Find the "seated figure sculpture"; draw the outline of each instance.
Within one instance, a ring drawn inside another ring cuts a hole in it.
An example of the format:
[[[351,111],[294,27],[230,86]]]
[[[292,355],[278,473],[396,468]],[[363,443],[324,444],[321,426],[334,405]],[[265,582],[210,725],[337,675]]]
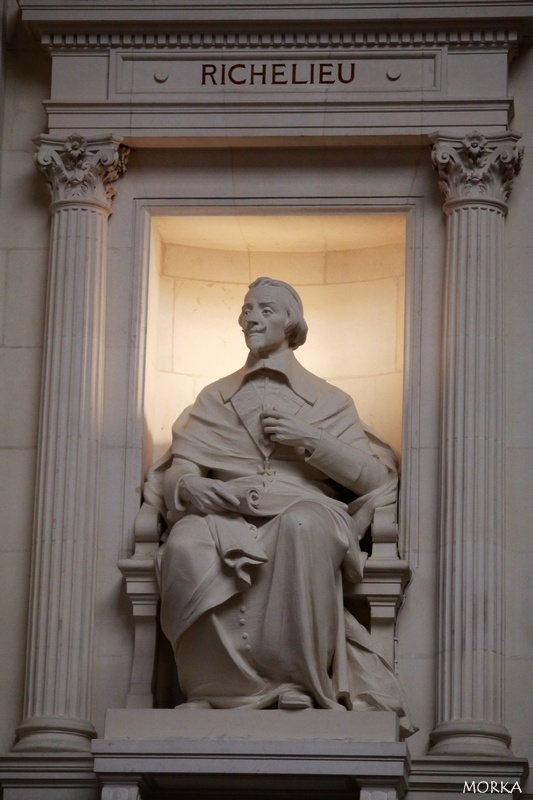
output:
[[[358,710],[393,710],[398,715],[403,736],[414,732],[396,675],[375,647],[366,629],[343,607],[343,581],[360,581],[366,557],[358,541],[369,525],[375,508],[395,500],[397,487],[395,460],[389,448],[362,426],[350,397],[306,370],[296,361],[293,351],[305,341],[307,330],[300,298],[293,288],[280,280],[259,278],[250,285],[239,319],[250,354],[242,369],[206,387],[174,426],[172,449],[144,487],[148,502],[161,503],[171,530],[158,556],[157,569],[161,592],[161,624],[174,649],[180,686],[187,701],[180,708],[256,708]],[[157,497],[156,472],[161,483]]]

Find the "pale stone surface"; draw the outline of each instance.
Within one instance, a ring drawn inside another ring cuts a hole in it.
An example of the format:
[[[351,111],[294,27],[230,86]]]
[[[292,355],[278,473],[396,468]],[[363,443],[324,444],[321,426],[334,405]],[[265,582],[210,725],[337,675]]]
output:
[[[248,252],[203,247],[190,247],[169,243],[165,248],[163,270],[165,275],[205,281],[227,282],[245,284],[250,280],[250,257]]]
[[[244,352],[242,341],[235,333],[235,321],[239,314],[244,287],[238,285],[228,285],[184,280],[177,283],[174,294],[174,318],[176,323],[173,334],[173,369],[188,375],[200,373],[206,375],[218,375],[234,371],[241,363]],[[218,348],[213,348],[213,329],[217,330]],[[194,347],[191,347],[190,330],[195,330]],[[236,354],[230,344],[237,341],[240,345]]]
[[[117,198],[110,228],[114,250],[123,254],[120,273],[114,282],[109,255],[107,340],[124,337],[134,364],[143,334],[137,310],[143,304],[127,295],[136,280],[133,239],[137,248],[141,231],[134,210],[138,198],[149,197],[171,205],[217,203],[252,205],[301,207],[344,196],[345,201],[369,199],[376,205],[386,196],[399,203],[421,199],[416,212],[419,250],[408,254],[407,296],[416,282],[423,286],[423,301],[407,308],[408,328],[420,317],[422,328],[420,347],[413,338],[407,340],[406,415],[413,415],[413,425],[404,429],[403,515],[401,534],[413,559],[435,546],[438,479],[435,467],[439,424],[437,399],[439,391],[444,227],[439,200],[424,141],[408,150],[396,148],[399,139],[374,140],[374,151],[342,149],[232,151],[150,152],[139,147],[132,161],[132,169]],[[514,190],[512,210],[506,222],[507,246],[504,291],[507,305],[506,426],[508,444],[506,486],[506,542],[519,552],[531,553],[530,473],[533,462],[531,434],[531,378],[533,367],[531,298],[533,287],[533,272],[530,268],[533,233],[531,221],[533,166],[529,157]],[[31,137],[48,126],[42,101],[50,96],[48,54],[19,31],[9,46],[4,143],[1,228],[3,248],[47,247],[48,229],[45,190],[33,169]],[[514,126],[523,133],[527,149],[533,141],[533,111],[529,101],[533,53],[521,42],[518,55],[507,69],[507,40],[500,37],[501,47],[485,40],[486,33],[473,34],[466,22],[460,42],[421,39],[431,48],[451,48],[447,69],[448,90],[464,95],[460,106],[450,103],[438,118],[439,127],[461,126],[465,132],[480,122],[488,129],[508,126],[508,108],[489,96],[496,90],[514,99]],[[138,507],[141,474],[141,439],[137,426],[142,418],[142,405],[137,398],[122,408],[128,430],[117,438],[105,472],[106,493],[100,509],[99,539],[110,558],[113,545],[125,556],[131,544],[132,520]],[[41,360],[18,348],[2,362],[2,408],[8,426],[14,418],[17,428],[9,432],[9,440],[31,452],[35,446]],[[21,676],[24,670],[24,612],[29,592],[26,552],[13,553],[13,572],[19,577],[2,603],[17,623],[9,626],[11,641],[2,640],[7,657],[5,666],[11,706],[21,708]],[[506,720],[516,753],[531,752],[529,688],[531,661],[507,657],[506,692]],[[27,462],[22,463],[10,445],[3,453],[1,480],[10,493],[7,510],[8,543],[19,533],[26,544],[34,484]],[[460,16],[481,19],[495,37],[500,24],[513,28],[510,16],[530,10],[510,3],[457,2],[442,23],[453,27]],[[416,604],[407,601],[400,615],[400,650],[404,637],[416,645],[419,607],[426,604],[425,591]],[[411,681],[416,697],[431,692],[433,662],[417,649],[416,681]],[[408,597],[415,597],[417,579],[426,587],[434,572],[431,562],[422,562]],[[412,751],[425,754],[430,724],[422,717],[423,732],[410,740]],[[406,2],[399,7],[399,15],[440,14],[439,2],[429,10]],[[12,744],[13,718],[8,714],[0,720],[0,736],[6,750]],[[86,124],[73,106],[63,114],[66,133]],[[512,574],[512,591],[519,597],[527,596],[530,581]],[[125,697],[129,675],[126,667],[122,676],[113,671],[117,697]],[[116,131],[117,117],[90,111],[106,131]],[[378,4],[365,4],[387,37],[388,25]],[[417,784],[412,795],[439,800],[445,790],[440,786],[430,793]],[[93,679],[95,691],[105,694],[107,681],[103,664]],[[281,13],[272,2],[253,10],[259,26],[267,13]],[[411,128],[404,126],[396,133],[419,135],[422,113],[419,107]],[[469,103],[470,87],[481,95],[489,93],[484,110]],[[99,82],[91,82],[84,70],[76,94],[92,92]],[[150,135],[167,122],[150,107]],[[36,340],[37,327],[28,316],[20,325]],[[68,50],[59,47],[56,62],[69,69]],[[56,4],[59,26],[73,10],[70,2],[65,10]],[[8,0],[9,27],[19,12],[15,0]],[[419,466],[409,472],[407,461],[418,458],[420,441],[423,445]],[[419,385],[421,408],[413,411],[413,389]],[[423,264],[423,274],[410,272],[417,257]],[[102,730],[103,712],[98,705],[94,722]],[[108,574],[98,589],[107,597],[109,579]],[[95,12],[95,25],[105,31],[103,16]],[[507,626],[520,628],[513,614],[508,615]],[[107,394],[124,404],[124,391]],[[78,77],[73,73],[56,76],[60,82]],[[422,101],[432,103],[436,96],[431,89]],[[129,652],[122,634],[115,639]],[[200,124],[209,126],[213,118],[204,116]],[[117,613],[102,603],[102,613]],[[61,790],[45,790],[55,799]],[[374,122],[387,122],[380,111]],[[18,300],[9,313],[16,318]],[[183,13],[194,14],[191,3]],[[512,634],[513,647],[521,633]],[[329,130],[322,120],[321,135]],[[196,378],[196,394],[203,378]],[[423,116],[424,125],[435,120]],[[408,40],[416,50],[423,46]],[[89,5],[79,3],[85,14]]]
[[[129,363],[128,362],[129,350],[124,347],[117,347],[107,346],[106,353],[104,380],[104,394],[103,401],[107,411],[101,430],[102,443],[109,447],[123,446],[126,434],[127,420],[122,412],[127,400]]]
[[[121,347],[130,348],[130,311],[132,303],[132,297],[133,287],[131,277],[132,263],[134,259],[133,246],[120,248],[108,248],[108,262],[107,283],[109,295],[114,296],[118,292],[122,299],[122,303],[117,303],[107,310],[106,319],[106,345],[113,347]],[[112,224],[113,216],[109,224]]]
[[[112,185],[124,171],[126,153],[115,138],[97,137],[89,141],[74,134],[61,141],[42,135],[37,160],[50,188],[52,220],[47,312],[46,350],[39,438],[38,469],[30,614],[30,630],[23,720],[18,727],[15,747],[23,751],[58,750],[86,750],[94,731],[90,716],[90,659],[93,647],[96,534],[99,488],[99,449],[102,425],[104,330],[103,295],[105,290],[106,226],[114,190]]]
[[[98,800],[100,794],[96,777],[92,769],[93,764],[90,755],[57,754],[33,755],[15,753],[0,757],[0,772],[2,776],[3,797],[12,800],[71,800]]]
[[[281,742],[322,740],[352,742],[396,742],[398,733],[396,716],[393,712],[377,711],[360,711],[349,714],[333,714],[323,710],[304,710],[297,712],[270,710],[261,715],[261,725],[257,726],[257,715],[252,711],[243,709],[233,710],[182,710],[178,708],[161,710],[119,710],[111,709],[107,712],[104,734],[107,740],[140,740],[175,739],[201,741],[210,740],[233,742],[237,740]]]
[[[302,287],[302,295],[310,325],[309,349],[313,354],[308,357],[313,363],[313,369],[327,377],[350,377],[350,365],[342,349],[338,347],[338,341],[350,342],[351,360],[363,374],[380,374],[394,371],[396,367],[396,335],[397,285],[395,279],[384,279],[380,281],[330,285],[325,287]],[[331,324],[324,312],[329,307],[336,309],[335,324]],[[308,359],[304,357],[305,366],[309,364]]]
[[[35,480],[35,457],[42,359],[43,320],[40,310],[45,304],[43,281],[45,273],[48,221],[46,208],[39,205],[46,192],[36,175],[32,161],[33,145],[30,137],[47,125],[42,100],[49,87],[49,60],[39,48],[20,49],[3,41],[2,52],[5,57],[1,72],[6,81],[1,103],[5,106],[2,146],[0,214],[0,474],[2,521],[0,538],[1,568],[0,660],[2,709],[0,717],[0,751],[8,752],[14,741],[14,730],[22,714],[29,584],[31,536]],[[24,277],[10,269],[8,302],[8,259],[12,267],[26,263],[18,255],[18,251],[29,253],[28,248],[34,248],[35,283],[31,279],[31,269],[23,267]],[[18,6],[10,0],[2,11],[10,33],[14,15],[19,15]]]
[[[245,285],[238,281],[247,272],[252,279],[275,268],[275,275],[287,281],[295,280],[305,301],[311,330],[308,352],[303,354],[303,364],[356,397],[360,415],[384,435],[399,455],[401,448],[401,403],[402,395],[404,287],[400,277],[384,283],[383,278],[403,273],[405,253],[401,244],[358,251],[304,252],[213,250],[177,245],[180,235],[190,242],[207,238],[211,218],[205,216],[202,227],[195,216],[192,233],[187,234],[183,224],[172,227],[160,216],[154,226],[172,242],[165,245],[160,267],[152,270],[149,307],[149,348],[148,423],[158,454],[165,450],[171,421],[166,400],[170,372],[182,376],[183,388],[178,393],[187,399],[182,408],[192,401],[188,384],[194,375],[196,393],[215,378],[236,369],[246,355],[235,323]],[[338,230],[329,221],[325,237],[335,244],[371,236],[358,228],[366,221],[374,237],[388,235],[387,220],[378,227],[378,217],[347,216]],[[281,227],[277,217],[272,217],[272,239],[280,241],[280,245],[303,246],[303,237],[313,223],[313,217],[302,217],[305,223],[289,218],[297,232]],[[238,230],[231,233],[230,244],[239,241],[241,246],[260,247],[266,237],[257,217],[242,223],[245,239],[240,243]],[[333,320],[350,331],[352,347],[348,356],[333,344],[331,332]],[[325,262],[331,255],[336,259],[337,271],[330,277],[324,272]],[[402,236],[401,221],[394,218],[390,237]],[[375,390],[358,392],[365,373]],[[224,231],[215,227],[211,243],[224,242]],[[214,343],[210,330],[214,323],[220,332]],[[198,259],[204,264],[210,264],[211,274],[198,267]],[[382,251],[395,254],[390,266]],[[371,266],[377,261],[377,275],[372,275]],[[354,370],[360,378],[352,382]],[[341,264],[346,272],[342,283]],[[348,223],[353,224],[354,232],[350,232]]]
[[[394,276],[403,276],[405,272],[405,248],[402,242],[392,244],[388,244],[351,251],[329,251],[327,255],[326,274],[326,282],[331,283],[344,283],[352,281],[370,280],[374,281],[382,278]]]
[[[8,109],[3,130],[3,146],[7,152],[22,150],[31,156],[33,153],[32,136],[46,127],[46,114],[42,105],[42,99],[48,95],[50,79],[50,61],[40,47],[27,48],[27,41],[22,49],[11,47],[6,54],[8,78],[6,86],[5,104]],[[11,6],[11,13],[18,13],[15,0],[9,0],[7,5]],[[37,182],[31,180],[31,184],[38,186]],[[31,167],[30,158],[26,166]]]
[[[371,787],[362,787],[360,795],[360,800],[397,800],[398,796],[396,789],[392,789],[385,786],[379,786],[377,787],[373,786]]]
[[[0,446],[5,447],[20,447],[29,448],[35,446],[38,424],[39,397],[41,381],[40,373],[42,361],[42,354],[39,348],[4,348],[0,352],[0,371],[5,377],[0,383],[0,405],[3,410],[0,419]]]
[[[403,370],[388,373],[388,374],[355,378],[331,378],[330,382],[357,399],[357,407],[361,418],[381,435],[390,444],[397,456],[401,458],[402,444],[402,413],[401,402],[403,387]]]
[[[49,220],[46,211],[46,190],[36,173],[29,152],[13,150],[4,152],[2,167],[3,196],[2,201],[3,212],[0,219],[0,235],[3,247],[11,249],[16,249],[30,242],[46,243],[49,236]],[[34,134],[28,132],[29,137]]]
[[[41,347],[44,328],[45,310],[43,299],[46,287],[47,267],[47,252],[42,250],[20,249],[9,251],[7,262],[7,278],[5,290],[5,333],[4,344],[8,347]]]
[[[0,578],[2,589],[8,596],[17,598],[19,603],[5,603],[0,626],[0,634],[5,642],[10,642],[10,648],[2,647],[0,655],[0,693],[2,697],[2,732],[1,745],[3,753],[9,751],[14,741],[13,733],[21,718],[24,677],[23,669],[13,668],[25,664],[26,652],[26,643],[19,633],[27,627],[27,600],[20,595],[20,587],[25,586],[26,578],[29,572],[31,558],[30,543],[26,540],[22,546],[6,551],[2,549],[0,561]]]
[[[195,790],[200,798],[207,789],[238,793],[245,775],[247,792],[267,789],[273,798],[297,790],[311,797],[336,796],[351,796],[355,784],[364,791],[379,787],[398,791],[397,797],[404,796],[408,763],[407,745],[392,741],[396,724],[392,714],[355,712],[337,726],[338,715],[322,712],[302,711],[298,713],[278,711],[265,712],[266,720],[259,730],[254,723],[255,712],[237,711],[108,711],[104,738],[94,741],[95,769],[105,787],[122,787],[125,792],[133,786],[132,776],[142,775],[148,786]],[[360,740],[358,730],[363,738],[368,729],[369,739]],[[347,787],[343,779],[349,776],[351,781]]]
[[[503,272],[503,221],[514,177],[521,167],[522,149],[518,144],[519,134],[484,136],[475,131],[462,138],[455,136],[434,137],[433,160],[446,201],[444,208],[447,215],[447,298],[442,440],[443,492],[439,573],[439,654],[437,722],[431,736],[434,754],[502,755],[509,753],[510,736],[504,725],[502,688],[504,661],[503,598],[504,586],[503,497],[504,411],[502,386],[504,377],[503,316],[502,282]]]
[[[184,409],[191,405],[200,390],[206,385],[211,382],[214,376],[206,377],[199,380],[191,375],[176,374],[172,372],[158,372],[157,387],[154,403],[154,419],[157,425],[151,430],[154,441],[154,460],[163,455],[169,445],[169,438],[168,434],[171,429],[176,417],[176,408]]]
[[[133,785],[131,786],[106,786],[102,788],[101,800],[142,800],[142,796],[137,785]]]
[[[289,283],[302,287],[302,293],[304,285],[321,284],[325,281],[325,275],[328,252],[324,251],[314,251],[310,252],[294,252],[282,253],[250,252],[250,279],[253,280],[263,275],[272,273],[273,269]]]

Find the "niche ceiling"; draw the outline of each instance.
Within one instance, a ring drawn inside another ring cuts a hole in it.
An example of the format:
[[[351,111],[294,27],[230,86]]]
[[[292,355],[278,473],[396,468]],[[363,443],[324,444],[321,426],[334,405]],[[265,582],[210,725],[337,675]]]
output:
[[[165,216],[155,217],[154,223],[164,243],[193,247],[233,251],[300,252],[335,251],[364,249],[405,242],[405,217],[401,214],[384,214],[380,213],[348,214],[337,213],[326,215],[259,215]]]

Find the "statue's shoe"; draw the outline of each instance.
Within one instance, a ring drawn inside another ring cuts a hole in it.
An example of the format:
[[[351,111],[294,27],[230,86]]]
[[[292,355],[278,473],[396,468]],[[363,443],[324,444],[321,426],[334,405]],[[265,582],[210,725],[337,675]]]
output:
[[[315,707],[314,701],[309,694],[295,690],[284,692],[278,699],[278,709],[289,710],[310,709]]]
[[[211,709],[212,707],[210,703],[206,701],[200,700],[191,700],[180,704],[175,707],[177,709],[191,710],[204,709]]]

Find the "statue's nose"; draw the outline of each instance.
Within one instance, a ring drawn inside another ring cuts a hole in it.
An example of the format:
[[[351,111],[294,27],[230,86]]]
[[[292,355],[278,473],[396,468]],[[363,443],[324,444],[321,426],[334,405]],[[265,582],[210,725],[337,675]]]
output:
[[[256,325],[259,321],[259,317],[257,312],[251,311],[248,315],[246,319],[246,321],[249,326],[254,325]]]

